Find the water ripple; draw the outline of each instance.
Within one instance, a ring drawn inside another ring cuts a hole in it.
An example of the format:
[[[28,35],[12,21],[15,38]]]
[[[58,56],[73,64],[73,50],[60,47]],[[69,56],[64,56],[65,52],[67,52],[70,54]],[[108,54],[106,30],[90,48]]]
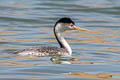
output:
[[[33,80],[37,79],[42,80],[67,80],[65,79],[72,80],[97,80],[95,79],[106,80],[111,79],[113,80],[120,79],[120,72],[119,68],[120,60],[120,32],[120,17],[119,13],[120,5],[119,0],[71,0],[67,1],[63,0],[45,0],[47,1],[39,0],[1,0],[0,3],[0,55],[1,53],[0,60],[0,80]],[[69,31],[65,33],[66,38],[73,50],[73,54],[72,58],[73,60],[55,62],[51,61],[51,57],[47,57],[19,56],[11,53],[24,48],[28,48],[45,44],[46,45],[59,46],[53,34],[53,27],[57,19],[62,17],[71,17],[75,21],[77,26],[91,30],[92,31],[87,33],[76,31]]]

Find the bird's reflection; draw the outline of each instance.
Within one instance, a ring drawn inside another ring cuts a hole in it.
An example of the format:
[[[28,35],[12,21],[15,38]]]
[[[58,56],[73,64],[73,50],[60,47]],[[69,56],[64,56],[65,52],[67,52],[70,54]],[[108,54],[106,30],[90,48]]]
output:
[[[76,58],[68,57],[55,56],[54,56],[49,59],[55,64],[72,64],[72,61],[77,61],[77,59]]]

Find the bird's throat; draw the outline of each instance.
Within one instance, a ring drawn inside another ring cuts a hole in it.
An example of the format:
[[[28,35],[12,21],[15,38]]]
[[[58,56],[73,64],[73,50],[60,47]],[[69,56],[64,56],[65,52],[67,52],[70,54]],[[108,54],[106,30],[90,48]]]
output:
[[[67,42],[62,35],[61,32],[57,32],[55,29],[54,33],[57,40],[61,48],[65,48],[69,53],[71,55],[72,54],[72,50],[68,43]]]

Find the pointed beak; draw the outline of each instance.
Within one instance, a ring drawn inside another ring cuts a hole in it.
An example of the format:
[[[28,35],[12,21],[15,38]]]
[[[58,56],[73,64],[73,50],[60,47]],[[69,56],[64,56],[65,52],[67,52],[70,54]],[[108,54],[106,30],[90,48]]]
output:
[[[85,32],[90,32],[90,30],[78,27],[74,26],[72,27],[76,30],[77,30]]]

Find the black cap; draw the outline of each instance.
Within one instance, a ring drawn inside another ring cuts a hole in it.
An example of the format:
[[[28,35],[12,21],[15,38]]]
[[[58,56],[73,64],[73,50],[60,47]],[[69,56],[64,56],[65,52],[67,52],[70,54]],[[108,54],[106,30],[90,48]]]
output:
[[[55,23],[70,23],[75,24],[74,21],[71,20],[71,18],[65,17],[61,18]]]

